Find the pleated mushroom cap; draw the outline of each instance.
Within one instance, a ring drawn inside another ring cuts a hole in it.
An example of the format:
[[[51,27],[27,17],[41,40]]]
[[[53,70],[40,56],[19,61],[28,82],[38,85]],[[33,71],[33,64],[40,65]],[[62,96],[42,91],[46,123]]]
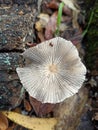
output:
[[[78,53],[77,49],[71,42],[64,39],[60,37],[57,37],[52,39],[41,43],[34,47],[27,49],[23,54],[23,56],[31,61],[31,63],[26,66],[22,68],[18,67],[16,70],[23,86],[28,92],[30,95],[43,103],[57,103],[61,102],[67,98],[77,93],[85,79],[86,69],[81,60]]]

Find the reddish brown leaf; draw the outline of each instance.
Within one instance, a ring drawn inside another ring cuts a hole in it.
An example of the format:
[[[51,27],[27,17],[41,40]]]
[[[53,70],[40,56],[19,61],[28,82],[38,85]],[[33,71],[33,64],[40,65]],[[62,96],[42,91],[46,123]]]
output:
[[[53,9],[58,9],[59,3],[57,1],[53,0],[46,4],[47,7]]]
[[[41,116],[45,115],[51,112],[53,112],[53,110],[55,106],[55,104],[45,103],[46,104],[41,104],[39,114]]]
[[[55,106],[55,104],[46,103],[42,103],[39,101],[38,101],[32,97],[29,97],[30,101],[31,104],[36,114],[41,117],[53,111],[53,109]]]
[[[14,112],[21,113],[21,108],[20,107],[16,107],[14,110]]]
[[[60,3],[54,0],[52,1],[49,2],[51,3],[46,4],[47,7],[53,9],[58,10],[59,6]],[[72,15],[72,10],[70,9],[65,5],[63,9],[63,13],[70,16]]]
[[[6,130],[8,127],[8,120],[1,112],[0,114],[0,130]]]
[[[13,123],[11,123],[13,124],[6,129],[9,130],[15,130],[13,129],[17,130],[15,129],[17,125],[18,124]]]
[[[54,33],[56,29],[57,17],[57,12],[58,11],[54,12],[52,16],[51,16],[49,21],[47,25],[46,24],[45,33],[45,39],[47,40],[53,38]]]
[[[25,99],[24,100],[24,106],[27,111],[31,111],[32,108],[29,102]]]
[[[32,106],[34,110],[37,115],[39,114],[39,110],[40,108],[41,102],[38,101],[32,97],[29,96],[29,99]]]

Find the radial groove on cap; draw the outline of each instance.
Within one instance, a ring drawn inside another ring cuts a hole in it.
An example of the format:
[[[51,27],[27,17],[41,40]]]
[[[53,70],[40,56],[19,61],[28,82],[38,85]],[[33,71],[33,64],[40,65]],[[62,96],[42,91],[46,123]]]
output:
[[[25,67],[21,68],[22,67],[18,67],[16,70],[23,86],[28,92],[30,95],[43,103],[57,103],[61,102],[65,99],[71,96],[76,93],[77,93],[85,79],[86,69],[81,60],[79,56],[78,52],[76,48],[71,42],[64,39],[60,37],[57,37],[52,39],[41,43],[36,46],[26,50],[23,54],[24,58],[31,60],[31,63]]]

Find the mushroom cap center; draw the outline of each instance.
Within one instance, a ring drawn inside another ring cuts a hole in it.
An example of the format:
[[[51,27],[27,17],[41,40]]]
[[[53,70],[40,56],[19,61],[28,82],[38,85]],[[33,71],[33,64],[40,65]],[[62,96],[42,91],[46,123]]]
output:
[[[49,71],[53,73],[57,73],[58,70],[57,65],[53,64],[49,65]]]

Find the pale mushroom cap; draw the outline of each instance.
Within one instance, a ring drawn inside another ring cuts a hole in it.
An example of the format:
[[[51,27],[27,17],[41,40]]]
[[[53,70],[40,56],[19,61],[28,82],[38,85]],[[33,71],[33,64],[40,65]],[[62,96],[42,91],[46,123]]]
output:
[[[27,90],[30,95],[43,103],[57,103],[62,102],[62,101],[76,93],[77,93],[85,79],[86,69],[81,60],[78,53],[77,49],[71,42],[64,39],[60,37],[57,37],[52,39],[41,43],[34,47],[27,49],[23,54],[24,58],[28,58],[32,63],[22,68],[17,68],[17,72],[22,84],[23,84],[24,88]]]

